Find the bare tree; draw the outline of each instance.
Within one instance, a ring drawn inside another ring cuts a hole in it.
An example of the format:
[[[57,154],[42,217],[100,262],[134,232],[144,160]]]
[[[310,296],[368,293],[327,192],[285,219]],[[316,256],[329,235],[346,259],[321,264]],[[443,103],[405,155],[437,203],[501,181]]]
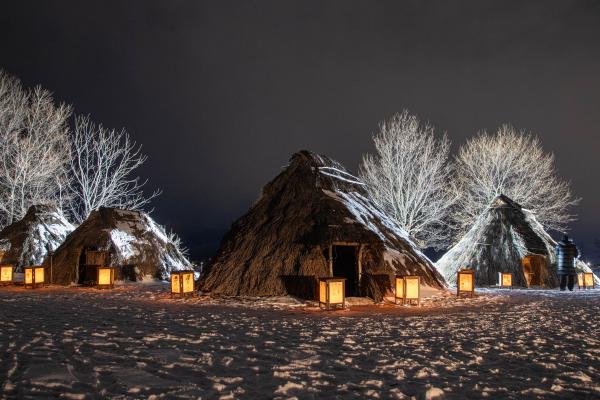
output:
[[[71,108],[63,103],[58,105],[55,104],[51,93],[38,86],[30,90],[23,89],[20,81],[0,70],[0,224],[4,225],[9,224],[23,217],[30,205],[42,203],[57,203],[62,196],[59,182],[64,182],[69,156],[69,131],[67,121],[71,113]]]
[[[27,107],[27,92],[23,89],[20,81],[16,78],[8,74],[4,71],[0,69],[0,138],[3,142],[9,138],[11,134],[21,130],[23,126]]]
[[[446,219],[454,201],[454,193],[449,187],[451,168],[448,161],[451,144],[445,135],[436,140],[433,126],[421,123],[416,116],[404,110],[379,124],[379,131],[374,135],[375,155],[366,154],[363,158],[359,173],[362,180],[366,182],[373,198],[414,238],[421,247],[431,247],[440,248],[448,244],[449,232]]]
[[[92,122],[88,116],[76,116],[75,121],[75,127],[72,139],[72,155],[70,169],[70,186],[74,199],[71,209],[72,214],[77,221],[81,222],[94,210],[102,206],[123,208],[139,210],[146,206],[155,197],[159,195],[161,191],[156,191],[148,196],[144,196],[143,187],[147,182],[134,175],[135,170],[145,162],[147,157],[141,153],[141,146],[137,146],[124,129],[120,131],[105,128]]]
[[[568,223],[575,218],[568,210],[579,201],[573,197],[568,183],[558,177],[554,164],[554,154],[544,152],[541,142],[537,137],[523,131],[518,131],[510,125],[502,125],[493,136],[483,131],[462,146],[456,158],[456,186],[457,194],[460,198],[460,205],[454,214],[459,229],[463,232],[471,226],[473,222],[490,204],[497,195],[504,194],[534,213],[539,221],[546,229],[565,230]]]

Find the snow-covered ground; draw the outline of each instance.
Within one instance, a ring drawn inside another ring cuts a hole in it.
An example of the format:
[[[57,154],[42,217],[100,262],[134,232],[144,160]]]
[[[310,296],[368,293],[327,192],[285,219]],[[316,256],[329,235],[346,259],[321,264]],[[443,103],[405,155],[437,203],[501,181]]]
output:
[[[448,398],[600,398],[600,290],[568,292],[523,290],[484,290],[475,299],[459,299],[447,294],[426,299],[421,307],[364,305],[337,312],[320,312],[316,307],[287,298],[242,301],[202,297],[189,300],[169,299],[166,285],[125,285],[109,291],[73,287],[30,290],[19,288],[0,288],[0,398],[179,398],[183,399],[212,398],[432,398],[441,394]]]

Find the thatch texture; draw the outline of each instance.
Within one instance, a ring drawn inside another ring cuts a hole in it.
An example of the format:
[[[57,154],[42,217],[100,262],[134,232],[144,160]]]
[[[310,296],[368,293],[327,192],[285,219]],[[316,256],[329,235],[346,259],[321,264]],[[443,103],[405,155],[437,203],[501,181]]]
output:
[[[225,295],[241,295],[262,296],[292,294],[307,298],[313,297],[313,291],[298,288],[310,286],[309,280],[331,275],[328,257],[329,245],[342,243],[353,243],[361,246],[360,259],[364,281],[367,274],[389,276],[387,289],[391,291],[391,277],[395,274],[420,275],[424,284],[439,288],[445,286],[445,282],[429,260],[416,248],[404,230],[388,217],[368,195],[364,184],[346,171],[342,165],[326,157],[303,151],[294,155],[285,170],[263,188],[262,195],[248,212],[234,223],[224,238],[214,260],[208,267],[203,283],[203,290]],[[377,301],[381,300],[382,292],[373,282],[360,284],[362,295],[371,294]],[[294,286],[294,276],[300,284]],[[366,293],[367,286],[372,293]]]
[[[68,234],[76,229],[65,217],[57,207],[48,205],[33,205],[28,210],[25,216],[20,220],[4,228],[0,233],[0,250],[4,251],[4,255],[0,259],[1,264],[15,264],[17,272],[21,270],[23,266],[32,265],[38,265],[42,263],[48,251],[53,251],[60,246]]]
[[[459,269],[470,268],[475,270],[476,284],[484,286],[497,284],[498,272],[513,273],[513,286],[527,286],[522,265],[523,259],[527,256],[538,255],[546,258],[540,279],[543,286],[554,287],[558,284],[556,270],[554,250],[555,242],[536,219],[532,212],[526,210],[506,196],[500,195],[492,203],[460,241],[441,257],[436,266],[450,284],[456,284],[456,274]]]
[[[117,279],[123,278],[122,269],[126,267],[133,270],[137,279],[149,276],[162,279],[166,279],[172,269],[176,270],[191,268],[191,263],[178,249],[165,233],[164,229],[146,214],[142,212],[109,208],[100,208],[92,213],[79,227],[68,236],[64,242],[56,251],[52,259],[54,283],[67,284],[80,281],[80,265],[86,264],[86,251],[106,251],[108,255],[107,264],[117,267]],[[50,261],[48,256],[43,265],[48,268]]]

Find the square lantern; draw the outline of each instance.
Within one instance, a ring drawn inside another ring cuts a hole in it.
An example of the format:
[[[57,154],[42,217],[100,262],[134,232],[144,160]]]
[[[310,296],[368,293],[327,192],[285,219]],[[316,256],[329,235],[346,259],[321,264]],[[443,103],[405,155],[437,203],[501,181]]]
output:
[[[594,288],[595,284],[593,274],[592,272],[582,272],[584,273],[579,273],[577,274],[578,284],[579,289],[581,289]]]
[[[96,286],[100,289],[110,289],[114,288],[115,274],[115,268],[110,266],[97,266],[97,273]]]
[[[470,269],[466,269],[458,271],[457,276],[457,296],[459,297],[463,295],[469,297],[473,297],[474,295],[475,284],[474,271]]]
[[[3,264],[5,265],[0,265],[0,285],[5,285],[12,284],[13,282],[13,265],[11,264]]]
[[[327,310],[338,308],[345,308],[345,278],[340,278],[328,277],[326,278],[319,278],[319,307],[323,308]]]
[[[396,276],[395,281],[395,302],[397,305],[401,299],[402,304],[411,304],[415,302],[418,306],[420,303],[420,276]]]
[[[194,290],[194,271],[190,270],[183,271],[171,271],[171,296],[177,296],[184,297],[188,295],[193,296]]]
[[[24,283],[26,287],[37,288],[35,287],[42,286],[45,282],[45,278],[44,267],[40,266],[30,266],[28,267],[24,267]]]
[[[398,304],[400,299],[404,304],[404,276],[396,276],[395,279],[395,303]]]
[[[512,283],[513,277],[512,273],[507,273],[499,272],[498,275],[498,286],[506,288],[512,288]]]
[[[404,303],[412,304],[414,301],[419,306],[420,300],[420,276],[404,276]]]
[[[584,284],[586,288],[588,288],[593,289],[595,286],[594,277],[592,272],[584,272]]]

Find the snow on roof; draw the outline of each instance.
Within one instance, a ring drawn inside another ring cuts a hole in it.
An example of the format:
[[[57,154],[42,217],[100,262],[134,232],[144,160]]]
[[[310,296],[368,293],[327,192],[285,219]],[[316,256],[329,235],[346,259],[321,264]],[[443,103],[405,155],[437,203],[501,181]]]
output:
[[[175,254],[165,251],[160,254],[160,260],[163,265],[172,267],[175,270],[188,268],[192,265],[183,254],[181,254],[166,233],[165,228],[158,224],[148,214],[134,212],[127,210],[116,210],[117,214],[125,218],[118,219],[115,225],[115,229],[111,230],[111,239],[123,259],[126,259],[140,255],[138,248],[142,243],[151,244],[148,239],[161,241],[161,246],[172,246]]]
[[[71,233],[75,228],[66,218],[58,208],[53,206],[39,205],[35,205],[30,207],[24,218],[16,222],[2,230],[0,241],[8,253],[4,259],[8,262],[17,264],[18,269],[25,265],[34,265],[41,264],[49,251],[54,251],[60,246],[69,233]]]
[[[140,213],[139,215],[133,214],[136,217],[132,219],[118,219],[116,223],[116,229],[129,234],[136,233],[138,234],[143,233],[151,233],[164,243],[168,243],[170,241],[163,227],[159,225],[145,213]],[[132,216],[131,211],[123,210],[117,210],[117,215],[130,217]]]
[[[193,264],[180,251],[168,236],[165,231],[164,227],[156,223],[148,214],[141,212],[126,210],[115,210],[116,214],[122,218],[116,219],[115,228],[110,231],[111,240],[121,259],[126,260],[135,257],[144,256],[139,252],[143,245],[149,245],[158,246],[162,249],[159,254],[159,262],[163,267],[167,275],[172,270],[189,269]]]
[[[117,229],[112,229],[110,233],[111,240],[115,248],[119,254],[120,258],[125,259],[131,258],[139,255],[139,252],[135,246],[136,242],[139,242],[137,238],[129,233],[123,230]]]
[[[349,173],[333,167],[328,167],[319,167],[319,172],[324,175],[344,181],[353,184],[361,185],[365,185],[365,183],[361,182],[358,178],[353,175]]]
[[[334,199],[343,203],[353,216],[355,221],[361,224],[366,228],[376,234],[384,243],[386,247],[386,261],[390,262],[391,258],[401,253],[393,249],[391,245],[389,234],[392,234],[406,242],[417,255],[430,262],[429,258],[419,250],[418,246],[413,241],[405,230],[394,220],[377,207],[373,200],[362,194],[354,191],[346,192],[339,190],[333,192],[329,190],[321,189],[325,194]],[[385,229],[382,231],[378,225],[379,222]],[[403,260],[405,257],[397,257]]]

